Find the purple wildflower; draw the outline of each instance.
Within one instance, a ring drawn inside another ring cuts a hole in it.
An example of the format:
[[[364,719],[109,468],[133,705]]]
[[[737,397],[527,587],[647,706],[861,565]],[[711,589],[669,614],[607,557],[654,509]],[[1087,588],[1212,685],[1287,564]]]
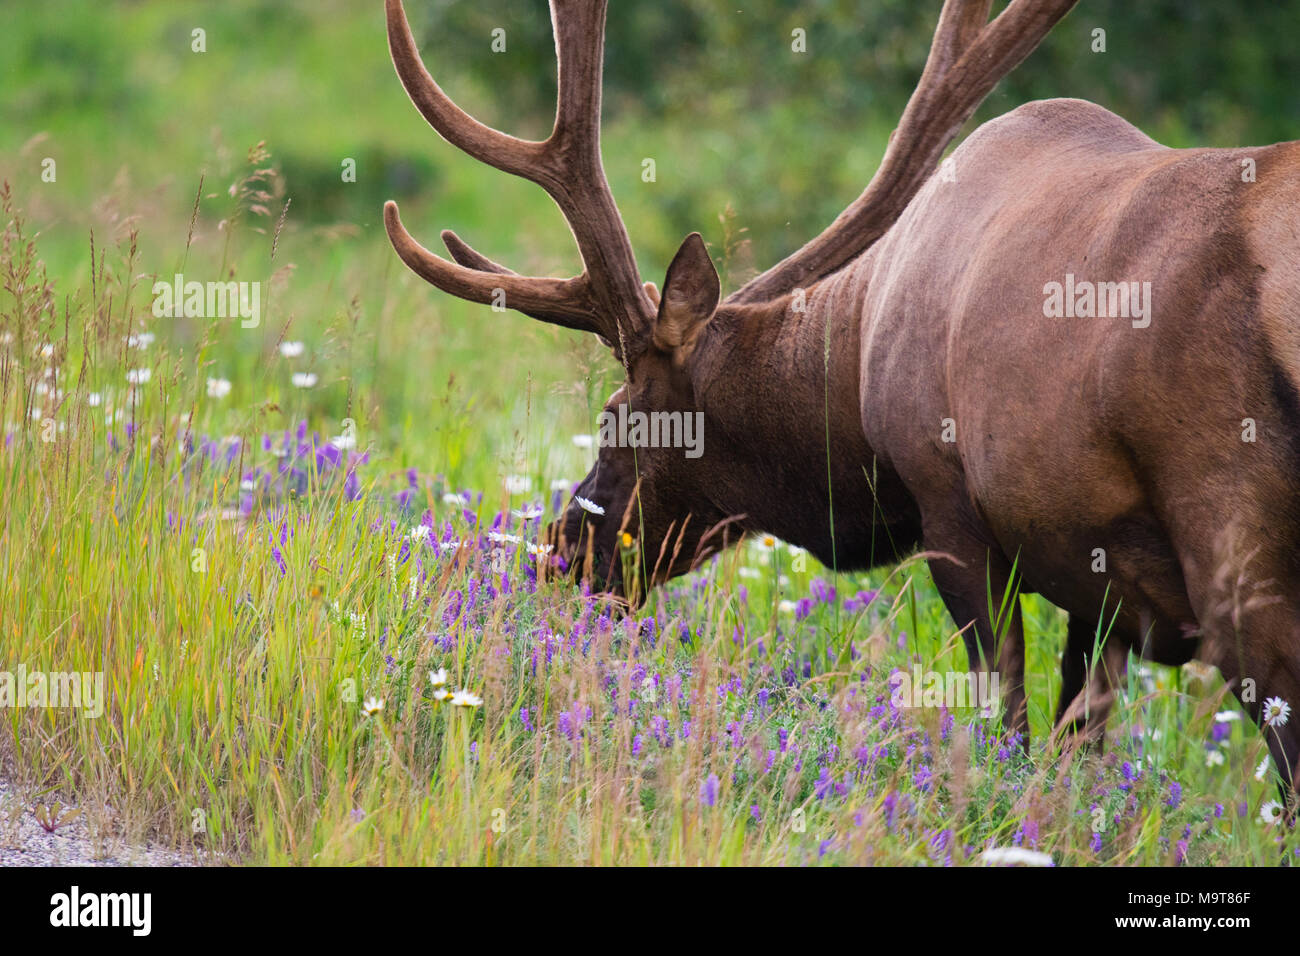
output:
[[[700,798],[702,803],[709,807],[715,806],[719,792],[720,782],[716,774],[710,774],[708,778],[702,784],[700,790]]]

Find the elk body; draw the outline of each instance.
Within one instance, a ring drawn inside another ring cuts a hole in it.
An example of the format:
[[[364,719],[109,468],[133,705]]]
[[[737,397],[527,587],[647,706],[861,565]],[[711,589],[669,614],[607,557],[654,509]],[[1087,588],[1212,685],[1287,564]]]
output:
[[[510,306],[542,320],[600,334],[626,369],[628,378],[606,407],[703,414],[706,453],[693,460],[679,449],[605,447],[576,494],[604,508],[601,516],[572,503],[552,533],[573,565],[612,591],[644,593],[746,530],[774,533],[840,569],[876,567],[924,548],[939,592],[965,639],[972,668],[998,668],[1011,727],[1026,730],[1023,628],[1017,601],[997,621],[999,598],[1013,582],[1070,613],[1057,726],[1097,733],[1130,650],[1162,664],[1198,658],[1217,667],[1258,720],[1266,697],[1300,704],[1300,229],[1300,143],[1239,150],[1168,150],[1103,108],[1075,99],[1031,103],[975,130],[934,176],[944,150],[987,93],[1073,5],[1074,0],[1015,0],[990,23],[990,0],[946,0],[925,71],[871,185],[821,236],[725,299],[700,236],[687,237],[668,270],[661,295],[642,282],[599,160],[599,119],[604,0],[552,0],[561,89],[554,133],[543,144],[518,140],[478,124],[449,101],[422,67],[399,0],[387,0],[390,44],[397,70],[418,108],[444,138],[485,162],[536,181],[550,192],[571,224],[586,270],[568,280],[520,277],[444,232],[452,262],[430,253],[407,234],[390,202],[384,216],[395,250],[414,271],[448,293],[485,303],[501,288]],[[1267,729],[1270,748],[1288,784],[1300,745],[1299,721]],[[627,531],[637,540],[645,581],[623,582],[617,538]]]

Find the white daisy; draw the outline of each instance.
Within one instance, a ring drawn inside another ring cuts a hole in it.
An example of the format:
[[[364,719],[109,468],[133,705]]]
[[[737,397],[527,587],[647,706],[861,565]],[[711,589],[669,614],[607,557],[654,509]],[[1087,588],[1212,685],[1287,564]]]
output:
[[[455,706],[471,708],[476,707],[482,704],[482,699],[476,695],[466,690],[459,690],[452,696],[451,703]]]
[[[526,546],[529,554],[535,558],[543,558],[553,550],[553,545],[539,545],[528,543]]]
[[[594,515],[601,516],[605,514],[605,508],[588,499],[580,496],[575,496],[574,501],[584,510]]]
[[[1224,765],[1226,759],[1222,751],[1218,749],[1213,749],[1206,752],[1206,767],[1212,767]]]
[[[384,701],[381,699],[370,697],[363,702],[363,710],[366,716],[371,717],[375,716],[382,712],[384,708]]]
[[[314,373],[294,373],[291,377],[292,383],[295,387],[305,389],[314,387],[318,381],[318,376]]]
[[[1264,781],[1270,769],[1271,763],[1270,755],[1266,755],[1256,769],[1254,776],[1257,781]]]
[[[408,535],[411,540],[418,541],[426,541],[431,530],[428,526],[421,525],[411,529]]]
[[[127,371],[127,380],[129,384],[144,384],[151,380],[151,369],[147,368],[142,368]]]
[[[86,399],[88,406],[93,407],[98,407],[102,404],[103,398],[101,394],[97,392],[92,392],[87,394]]]
[[[516,509],[511,512],[516,517],[526,521],[534,520],[542,516],[544,512],[541,507],[532,507],[524,509]]]
[[[781,600],[778,605],[778,611],[783,614],[790,614],[794,613],[796,606],[795,602],[788,600]]]
[[[1239,720],[1241,716],[1241,712],[1234,710],[1227,710],[1215,714],[1215,721],[1221,723],[1233,722]]]
[[[448,492],[442,495],[442,503],[449,505],[461,506],[466,503],[466,498],[460,494]]]
[[[985,850],[979,859],[986,865],[1048,867],[1053,866],[1053,858],[1047,854],[1019,847],[996,848]]]
[[[341,450],[349,450],[355,448],[356,444],[356,436],[352,433],[346,433],[341,435],[332,437],[329,442],[335,447]]]
[[[1265,725],[1272,727],[1283,727],[1288,722],[1291,710],[1289,703],[1279,697],[1273,697],[1266,700],[1264,704],[1263,714]]]
[[[1283,807],[1281,803],[1275,800],[1271,800],[1261,805],[1259,818],[1261,822],[1267,825],[1274,825],[1282,818]]]
[[[220,399],[226,397],[230,392],[232,388],[231,382],[227,380],[218,378],[207,378],[207,395],[212,398]]]
[[[573,483],[570,479],[555,479],[550,482],[550,490],[566,492],[572,487]]]
[[[448,674],[445,668],[441,668],[430,672],[429,676],[431,684],[435,688],[440,688],[444,686],[448,683]]]
[[[305,349],[304,343],[300,341],[287,341],[280,344],[279,349],[282,356],[289,358],[299,357],[304,353]]]
[[[527,494],[531,488],[531,481],[527,476],[517,475],[511,475],[506,477],[505,484],[507,491],[512,494]]]
[[[144,332],[146,333],[133,334],[129,335],[126,341],[127,348],[145,349],[155,341],[155,334]]]
[[[511,534],[505,534],[493,531],[489,531],[487,536],[492,542],[502,544],[521,544],[523,539],[520,536]]]

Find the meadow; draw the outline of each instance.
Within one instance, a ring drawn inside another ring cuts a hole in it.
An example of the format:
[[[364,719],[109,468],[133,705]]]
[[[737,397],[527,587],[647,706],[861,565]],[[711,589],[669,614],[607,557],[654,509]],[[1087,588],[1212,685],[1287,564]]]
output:
[[[378,11],[359,4],[245,5],[68,3],[26,11],[0,39],[9,122],[1,131],[0,300],[0,670],[102,672],[107,696],[102,717],[54,707],[0,707],[0,769],[23,797],[0,810],[0,855],[14,816],[73,802],[103,841],[179,846],[203,863],[312,864],[972,865],[990,848],[1035,850],[1059,866],[1272,864],[1300,852],[1295,833],[1269,819],[1278,791],[1262,738],[1212,672],[1132,664],[1103,751],[1063,753],[1049,746],[1066,617],[1036,595],[988,597],[1022,601],[1029,644],[1029,748],[977,708],[893,704],[891,673],[966,671],[965,649],[920,560],[865,574],[838,573],[779,540],[751,539],[657,592],[633,615],[582,589],[537,577],[537,536],[593,462],[595,418],[622,371],[595,339],[447,298],[404,270],[382,232],[381,201],[395,196],[418,235],[452,227],[489,254],[533,274],[573,274],[578,259],[558,214],[539,190],[461,158],[422,124],[391,72]],[[760,230],[749,210],[818,178],[833,209],[857,192],[882,152],[891,121],[876,112],[817,148],[785,150],[790,180],[764,191],[773,136],[797,142],[810,120],[780,109],[709,132],[679,114],[621,111],[604,132],[606,168],[649,278],[660,279],[688,212],[709,241],[727,286],[825,210],[805,207],[787,228]],[[259,318],[154,315],[153,284],[175,277],[261,283]],[[448,90],[493,119],[491,92],[450,80]],[[711,123],[734,115],[724,100],[704,106]],[[192,52],[192,26],[206,28],[207,52]],[[658,181],[642,180],[644,156],[656,158]]]

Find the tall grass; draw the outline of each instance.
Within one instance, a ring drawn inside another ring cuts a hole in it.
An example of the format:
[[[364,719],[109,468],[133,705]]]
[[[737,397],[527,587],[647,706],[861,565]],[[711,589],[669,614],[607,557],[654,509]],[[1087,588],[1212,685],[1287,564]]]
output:
[[[589,453],[571,443],[615,373],[597,349],[513,318],[434,300],[374,241],[338,274],[289,227],[275,263],[269,253],[282,207],[232,209],[225,191],[202,193],[189,238],[157,269],[139,261],[150,236],[87,239],[87,282],[75,286],[45,274],[38,247],[5,187],[0,302],[0,600],[6,628],[0,669],[102,672],[108,701],[101,718],[49,707],[0,708],[3,771],[35,802],[75,799],[101,837],[185,846],[207,861],[313,864],[740,863],[970,863],[989,847],[1020,846],[1049,854],[1057,864],[1270,863],[1295,850],[1295,838],[1257,818],[1275,792],[1254,729],[1214,715],[1231,708],[1217,677],[1133,666],[1103,753],[1061,754],[1047,748],[1064,627],[1059,611],[1025,596],[1033,741],[1027,754],[977,710],[893,706],[889,677],[894,670],[964,671],[965,653],[920,562],[867,575],[834,574],[779,542],[750,542],[660,592],[633,618],[580,590],[538,579],[531,544],[543,519],[515,515],[525,505],[552,515]],[[237,319],[153,319],[148,289],[177,264],[190,274],[254,277],[270,289],[261,327],[244,330]],[[466,708],[439,699],[429,673],[440,669],[483,702]],[[311,369],[316,388],[293,388],[289,373]],[[228,396],[209,395],[210,378],[230,380]],[[286,358],[278,346],[300,339],[305,354]]]

